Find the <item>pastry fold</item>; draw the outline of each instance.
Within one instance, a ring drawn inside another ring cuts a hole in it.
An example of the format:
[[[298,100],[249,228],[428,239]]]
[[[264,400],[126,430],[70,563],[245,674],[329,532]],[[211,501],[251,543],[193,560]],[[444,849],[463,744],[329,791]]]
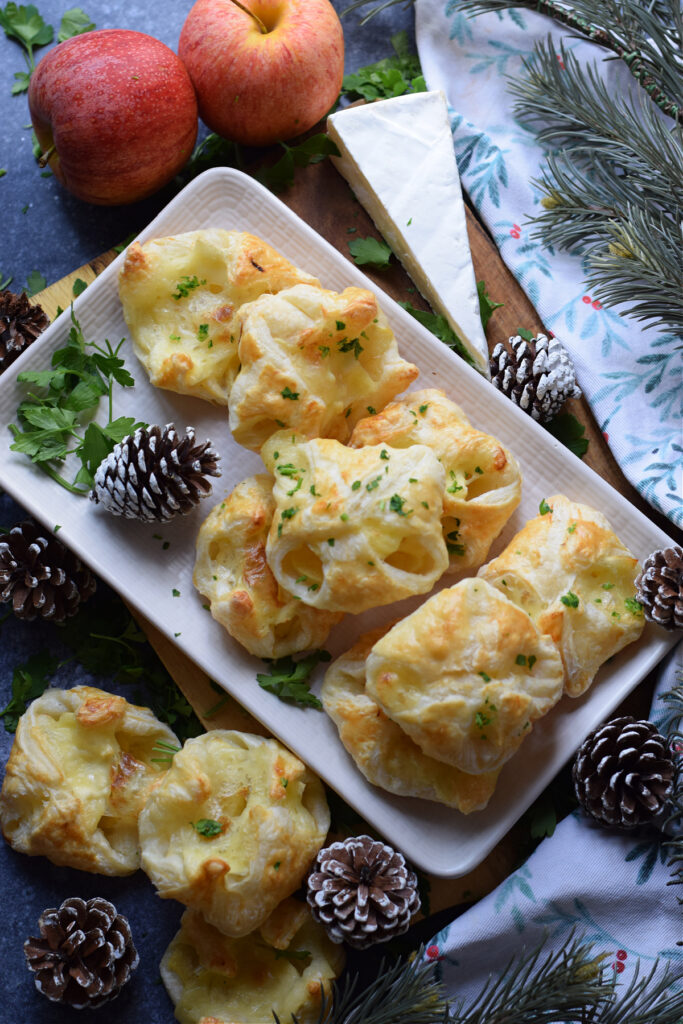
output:
[[[280,585],[310,605],[334,611],[357,612],[428,591],[449,565],[441,527],[445,473],[431,449],[417,445],[406,451],[373,446],[355,450],[329,439],[305,440],[281,430],[264,445],[261,455],[275,480],[273,494],[276,506],[266,546],[267,561]]]
[[[370,783],[395,794],[431,800],[448,805],[465,814],[484,808],[493,794],[498,776],[497,770],[475,775],[469,774],[426,755],[401,727],[387,716],[366,690],[366,660],[375,643],[385,635],[390,626],[384,626],[360,637],[356,644],[332,663],[325,674],[321,692],[323,706],[338,728],[340,740],[362,773]]]
[[[176,736],[146,708],[131,705],[123,698],[86,685],[67,690],[49,689],[33,701],[19,721],[0,796],[0,819],[4,836],[14,849],[30,855],[44,855],[55,864],[113,876],[130,874],[139,868],[138,816],[148,796],[164,775],[153,759],[160,755],[153,749],[158,742],[179,746]]]
[[[344,962],[343,950],[328,939],[324,929],[314,921],[307,905],[287,898],[272,913],[259,930],[241,938],[228,938],[210,924],[195,910],[186,910],[181,920],[181,927],[164,954],[159,972],[175,1008],[175,1015],[180,1024],[227,1024],[231,1022],[267,1022],[276,1013],[283,1024],[294,1016],[303,1024],[313,1024],[319,1017],[323,998],[330,1000],[332,980],[340,973]]]
[[[257,452],[272,433],[283,427],[294,430],[306,437],[330,437],[346,442],[356,421],[371,408],[381,409],[417,377],[418,369],[400,357],[394,335],[372,292],[352,286],[339,293],[304,284],[264,296],[238,310],[235,319],[240,367],[231,389],[229,400],[229,422],[235,441]]]
[[[238,330],[234,324],[235,315],[242,305],[253,301],[265,293],[274,293],[297,284],[318,285],[313,276],[297,268],[264,241],[248,233],[214,228],[133,243],[129,246],[119,278],[119,293],[135,353],[144,366],[153,385],[223,405],[227,405],[230,388],[239,368],[237,345]]]
[[[541,507],[549,509],[528,522],[498,557],[480,569],[479,576],[498,589],[529,614],[541,632],[550,636],[557,645],[564,665],[566,693],[575,698],[587,690],[601,665],[625,646],[638,638],[644,626],[642,610],[634,598],[638,561],[616,536],[604,515],[588,506],[572,501],[560,494],[546,499]]]
[[[549,711],[562,695],[563,677],[562,662],[553,641],[541,634],[527,614],[482,579],[466,579],[432,597],[375,643],[366,661],[366,691],[379,707],[407,733],[427,756],[473,774],[497,771],[515,752],[537,719]]]
[[[521,472],[515,457],[493,437],[474,428],[461,408],[438,389],[425,389],[411,393],[374,415],[361,420],[355,427],[349,442],[350,447],[383,444],[402,450],[419,443],[432,449],[445,471],[445,488],[442,527],[449,555],[449,572],[457,572],[480,565],[485,561],[491,545],[519,504],[521,497]]]
[[[150,797],[140,817],[139,826],[143,868],[163,898],[174,898],[201,912],[208,921],[226,935],[239,938],[259,927],[283,899],[293,893],[300,885],[305,873],[324,840],[329,826],[329,813],[322,783],[302,762],[275,740],[229,730],[215,730],[188,741],[174,759],[163,781]]]
[[[341,614],[311,607],[294,597],[278,584],[266,560],[266,542],[276,505],[272,495],[273,479],[265,474],[258,474],[239,483],[225,500],[214,507],[202,524],[197,539],[193,581],[199,592],[209,600],[211,614],[250,653],[263,658],[275,658],[323,646],[330,630],[341,618]]]

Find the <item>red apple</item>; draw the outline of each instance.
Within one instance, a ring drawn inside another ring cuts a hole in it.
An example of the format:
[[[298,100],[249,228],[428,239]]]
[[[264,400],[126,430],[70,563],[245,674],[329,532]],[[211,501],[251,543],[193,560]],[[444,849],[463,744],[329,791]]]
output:
[[[30,81],[28,100],[35,134],[56,178],[83,201],[103,205],[132,203],[155,192],[181,169],[191,155],[198,128],[196,96],[186,69],[177,55],[159,40],[140,32],[114,29],[94,31],[71,38],[55,47],[40,62]]]
[[[339,19],[329,0],[238,0],[197,0],[184,23],[177,51],[187,67],[197,92],[200,116],[210,129],[227,138],[247,145],[262,145],[296,136],[312,127],[332,106],[341,89],[344,63],[343,33]]]

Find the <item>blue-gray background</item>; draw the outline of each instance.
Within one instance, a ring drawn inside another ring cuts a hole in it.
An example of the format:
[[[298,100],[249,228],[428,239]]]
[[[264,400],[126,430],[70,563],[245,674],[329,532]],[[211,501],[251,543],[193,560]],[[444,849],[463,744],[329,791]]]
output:
[[[0,904],[0,1024],[61,1024],[76,1020],[83,1024],[173,1024],[172,1006],[159,979],[157,963],[176,930],[183,907],[172,901],[159,901],[142,872],[127,879],[111,879],[56,867],[43,858],[30,858],[14,853],[4,843],[0,844],[0,874],[2,898]],[[0,280],[12,275],[11,289],[21,291],[31,271],[38,270],[50,284],[118,243],[152,219],[168,198],[167,194],[127,207],[107,208],[88,206],[64,191],[53,178],[43,177],[33,158],[27,96],[11,96],[14,71],[26,70],[21,48],[0,33],[0,166],[8,172],[0,179],[1,238]],[[73,894],[87,898],[100,894],[112,900],[131,922],[141,960],[137,974],[118,999],[96,1011],[74,1011],[52,1005],[38,995],[24,964],[22,945],[28,934],[35,934],[38,914]],[[100,0],[84,0],[83,7],[98,28],[129,28],[149,33],[176,50],[180,30],[191,5],[190,0],[165,0],[155,3],[107,3]],[[392,53],[390,35],[402,28],[413,34],[412,7],[399,5],[384,12],[368,25],[360,28],[358,13],[343,18],[347,72]],[[0,626],[0,708],[10,699],[13,668],[47,645],[58,655],[69,653],[59,645],[55,628],[39,623],[21,623],[12,616]],[[44,20],[57,29],[62,15],[74,0],[36,0]],[[10,528],[25,516],[21,508],[0,492],[0,524]],[[90,681],[114,688],[67,665],[56,676],[57,684],[66,687]],[[12,739],[0,725],[0,761],[5,764]],[[340,14],[348,0],[332,0]]]

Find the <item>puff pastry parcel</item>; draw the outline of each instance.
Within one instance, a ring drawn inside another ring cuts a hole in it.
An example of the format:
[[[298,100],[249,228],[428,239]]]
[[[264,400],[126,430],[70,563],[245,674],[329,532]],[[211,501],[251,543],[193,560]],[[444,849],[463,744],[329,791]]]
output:
[[[341,742],[369,782],[393,793],[436,801],[455,808],[465,814],[485,807],[494,791],[498,775],[497,770],[473,776],[426,755],[401,727],[389,718],[366,691],[366,659],[374,645],[391,627],[384,626],[362,636],[352,648],[334,661],[325,674],[321,694],[324,708],[338,728]]]
[[[418,368],[399,357],[396,339],[372,292],[352,286],[339,293],[304,284],[262,298],[241,308],[234,319],[239,335],[238,349],[240,368],[229,395],[230,425],[236,442],[257,451],[278,428],[292,428],[306,437],[331,437],[345,442],[355,422],[371,408],[381,408],[417,378]]]
[[[499,556],[481,569],[479,575],[501,591],[530,615],[540,630],[551,637],[558,646],[565,669],[565,692],[574,697],[579,696],[590,686],[600,665],[641,634],[644,624],[642,611],[634,598],[638,561],[616,536],[607,520],[600,512],[556,494],[544,501],[542,508],[546,511],[527,523]]]
[[[169,728],[157,720],[149,709],[131,705],[123,698],[86,685],[67,690],[49,689],[32,703],[19,721],[0,797],[0,820],[5,838],[15,850],[31,855],[42,854],[56,864],[110,875],[128,875],[139,868],[138,817],[148,795],[164,775],[152,760],[156,755],[153,748],[159,741],[178,746],[178,740]]]
[[[211,615],[240,643],[251,653],[263,658],[276,658],[323,645],[332,626],[342,618],[341,614],[313,608],[296,599],[278,584],[266,560],[266,541],[275,510],[272,478],[263,473],[242,481],[223,502],[215,506],[201,526],[197,540],[197,554],[193,577],[195,586],[210,602]]]
[[[163,898],[174,898],[201,912],[208,921],[225,934],[235,937],[246,935],[264,922],[280,901],[295,891],[325,838],[329,825],[329,813],[321,781],[278,741],[231,730],[215,730],[186,742],[160,785],[150,797],[139,819],[142,865]],[[213,823],[206,835],[196,825],[204,821]]]
[[[175,1017],[183,1024],[199,1024],[210,1021],[263,1024],[272,1019],[273,1010],[284,1024],[294,1016],[303,1024],[313,1024],[319,1017],[323,995],[329,1000],[332,980],[342,971],[344,951],[328,938],[323,928],[314,921],[307,905],[287,898],[273,912],[259,930],[241,938],[229,938],[207,923],[196,910],[186,910],[181,921],[181,926],[162,958],[160,972],[166,988],[175,1006]]]
[[[272,437],[261,450],[264,462],[275,478],[273,494],[276,507],[266,546],[268,563],[281,586],[314,607],[338,611],[356,612],[428,591],[447,568],[448,557],[441,527],[445,471],[431,450],[419,444],[406,451],[373,446],[355,450],[329,439],[304,440],[283,430]]]
[[[482,579],[466,579],[436,594],[374,644],[366,660],[366,691],[427,755],[470,773],[493,772],[515,753],[535,721],[549,710],[562,696],[563,674],[561,659],[553,642],[541,634],[527,614]]]
[[[366,445],[386,444],[394,448],[406,448],[415,444],[424,444],[432,449],[443,466],[446,474],[443,520],[443,531],[449,554],[449,571],[460,571],[483,563],[493,542],[519,503],[521,496],[521,472],[515,457],[493,437],[474,428],[461,408],[437,388],[413,392],[374,415],[361,420],[354,429],[349,444],[357,449]]]
[[[133,244],[128,248],[119,280],[119,291],[125,317],[136,354],[145,367],[153,385],[226,405],[230,387],[238,371],[237,332],[233,322],[237,309],[265,293],[273,293],[300,283],[318,284],[316,279],[293,265],[261,239],[243,232],[208,229]]]

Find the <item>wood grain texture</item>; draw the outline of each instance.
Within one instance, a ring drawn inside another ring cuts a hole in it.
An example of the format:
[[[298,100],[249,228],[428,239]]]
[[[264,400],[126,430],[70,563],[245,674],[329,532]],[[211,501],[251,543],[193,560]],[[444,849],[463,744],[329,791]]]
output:
[[[281,196],[285,203],[349,259],[348,240],[369,235],[380,237],[369,217],[353,197],[347,184],[327,161],[298,170],[294,185]],[[487,333],[490,350],[497,342],[505,342],[521,327],[536,331],[544,328],[534,308],[501,259],[493,241],[472,212],[467,209],[467,224],[476,278],[483,279],[492,298],[505,304],[492,315]],[[207,728],[232,728],[264,734],[265,729],[230,697],[218,711],[212,711],[220,700],[207,675],[151,624],[142,619],[140,623],[160,658]],[[432,912],[480,898],[501,883],[520,863],[520,853],[528,844],[528,830],[519,823],[472,873],[455,880],[430,878]],[[584,399],[566,405],[585,427],[590,446],[584,461],[670,535],[675,530],[671,523],[648,506],[621,473]],[[52,318],[60,305],[66,309],[73,296],[73,282],[78,278],[90,283],[116,256],[113,250],[83,266],[35,297]],[[429,309],[399,264],[394,263],[387,272],[367,271],[369,277],[398,301],[408,300],[418,308]],[[628,712],[642,717],[648,713],[652,680],[645,681],[630,699]],[[315,267],[304,268],[315,273]]]

